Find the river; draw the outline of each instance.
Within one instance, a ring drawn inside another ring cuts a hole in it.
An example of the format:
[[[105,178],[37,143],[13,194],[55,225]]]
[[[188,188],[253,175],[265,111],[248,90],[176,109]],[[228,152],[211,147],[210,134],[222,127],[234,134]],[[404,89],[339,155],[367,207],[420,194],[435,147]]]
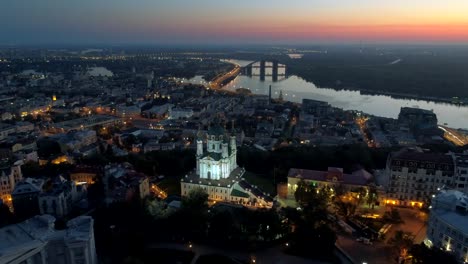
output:
[[[238,88],[246,88],[250,90],[255,94],[268,94],[269,85],[272,85],[272,97],[278,97],[280,91],[283,91],[283,98],[287,100],[301,103],[303,98],[325,101],[336,107],[346,110],[355,110],[364,112],[373,115],[392,118],[397,118],[401,107],[418,107],[424,109],[433,110],[437,115],[439,124],[446,124],[450,127],[468,129],[468,107],[438,102],[434,102],[422,100],[393,98],[387,95],[370,95],[362,94],[358,91],[341,90],[337,90],[326,88],[318,88],[314,83],[308,82],[297,76],[290,76],[277,82],[273,82],[267,75],[266,80],[262,81],[259,77],[252,77],[239,75],[223,88],[232,91]],[[201,76],[198,76],[186,81],[198,84],[205,84]],[[242,65],[246,65],[247,61],[234,61],[232,62]]]

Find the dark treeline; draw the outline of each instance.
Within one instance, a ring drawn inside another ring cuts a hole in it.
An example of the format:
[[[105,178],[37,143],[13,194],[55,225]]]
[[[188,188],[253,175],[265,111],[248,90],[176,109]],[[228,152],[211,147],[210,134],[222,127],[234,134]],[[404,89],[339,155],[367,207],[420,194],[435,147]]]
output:
[[[421,51],[417,53],[370,53],[351,53],[353,52],[308,54],[299,60],[287,59],[288,73],[300,76],[306,80],[314,83],[320,87],[326,87],[336,89],[364,90],[378,92],[402,93],[412,95],[440,97],[444,98],[457,97],[468,98],[468,79],[463,69],[468,67],[467,59],[468,53],[454,54],[426,54]],[[401,60],[394,64],[390,63]]]
[[[296,75],[321,87],[336,89],[363,90],[377,93],[401,93],[412,97],[416,96],[450,98],[455,97],[468,98],[468,78],[464,69],[468,68],[468,49],[463,47],[424,46],[418,47],[370,47],[355,45],[351,46],[326,46],[304,47],[294,52],[305,54],[301,59],[292,59],[280,50],[257,50],[253,52],[237,53],[231,53],[223,57],[247,60],[276,60],[287,65],[287,75]]]
[[[323,146],[319,147],[306,146],[298,148],[294,147],[282,148],[269,152],[262,151],[249,147],[243,147],[239,148],[237,157],[239,166],[245,167],[247,171],[276,177],[276,182],[285,181],[289,168],[295,168],[319,170],[327,170],[328,167],[342,167],[344,171],[349,173],[357,169],[363,168],[371,171],[378,168],[384,168],[388,154],[394,149],[383,148],[377,149],[371,149],[363,145],[346,145],[340,146],[327,147]]]

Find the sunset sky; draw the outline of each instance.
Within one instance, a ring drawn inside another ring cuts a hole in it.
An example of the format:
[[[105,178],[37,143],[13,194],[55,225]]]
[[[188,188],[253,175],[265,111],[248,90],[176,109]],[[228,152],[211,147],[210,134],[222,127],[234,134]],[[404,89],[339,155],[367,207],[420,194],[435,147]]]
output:
[[[468,0],[393,0],[389,1],[369,0],[237,0],[233,1],[213,0],[17,0],[1,0],[0,5],[0,44],[71,43],[147,44],[156,43],[301,43],[328,42],[353,42],[450,43],[468,43]]]

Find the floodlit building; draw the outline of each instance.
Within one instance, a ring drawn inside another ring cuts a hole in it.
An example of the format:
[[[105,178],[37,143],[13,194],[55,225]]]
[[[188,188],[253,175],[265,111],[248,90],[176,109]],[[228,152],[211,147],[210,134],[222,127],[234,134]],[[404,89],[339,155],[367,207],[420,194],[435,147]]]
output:
[[[0,229],[0,263],[11,264],[79,264],[93,264],[97,263],[93,224],[93,219],[89,216],[80,216],[67,222],[67,228],[63,230],[58,230],[54,229],[55,219],[52,215],[39,215],[18,224],[7,226]]]
[[[428,204],[433,195],[442,188],[447,187],[452,187],[455,173],[455,165],[453,155],[449,154],[432,153],[424,152],[420,149],[414,148],[407,148],[390,154],[387,161],[386,169],[387,177],[389,177],[389,183],[387,187],[387,198],[386,203],[391,205],[410,206],[421,207]]]
[[[0,199],[6,202],[11,202],[11,193],[12,193],[14,189],[16,184],[22,180],[22,176],[21,167],[22,161],[17,161],[11,166],[7,166],[3,168],[0,168]]]
[[[201,179],[214,179],[216,180],[228,178],[233,170],[237,168],[236,157],[237,148],[236,143],[236,139],[234,135],[228,137],[225,133],[224,128],[218,125],[217,125],[209,129],[207,137],[206,152],[204,152],[203,143],[203,138],[199,137],[197,140],[197,173]]]
[[[192,174],[188,175],[181,179],[181,196],[187,196],[192,189],[201,188],[207,192],[209,201],[229,202],[258,207],[273,207],[273,199],[267,194],[263,192],[258,188],[248,183],[243,177],[245,170],[237,166],[236,156],[237,152],[236,138],[234,134],[228,135],[223,127],[219,125],[215,125],[208,130],[205,138],[200,132],[197,139],[196,165],[196,169]],[[206,148],[203,146],[206,140]]]
[[[291,168],[288,173],[287,194],[287,199],[295,199],[294,195],[300,181],[304,181],[305,183],[310,184],[318,188],[325,187],[335,187],[340,184],[351,191],[358,188],[363,187],[367,188],[373,179],[373,175],[364,170],[358,170],[351,174],[344,173],[342,168],[329,167],[327,171],[308,170],[304,169]]]
[[[429,246],[434,246],[450,252],[454,254],[461,264],[468,262],[468,196],[461,192],[453,190],[443,190],[434,197],[432,201],[432,208],[430,214],[427,230],[427,237],[424,243]]]

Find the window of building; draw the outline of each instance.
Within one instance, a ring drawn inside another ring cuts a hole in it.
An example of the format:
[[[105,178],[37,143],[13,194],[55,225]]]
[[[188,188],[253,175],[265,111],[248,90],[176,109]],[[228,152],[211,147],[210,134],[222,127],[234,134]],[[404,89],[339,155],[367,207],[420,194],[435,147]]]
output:
[[[73,254],[75,258],[80,258],[84,257],[84,252],[82,248],[77,248],[73,249]]]

